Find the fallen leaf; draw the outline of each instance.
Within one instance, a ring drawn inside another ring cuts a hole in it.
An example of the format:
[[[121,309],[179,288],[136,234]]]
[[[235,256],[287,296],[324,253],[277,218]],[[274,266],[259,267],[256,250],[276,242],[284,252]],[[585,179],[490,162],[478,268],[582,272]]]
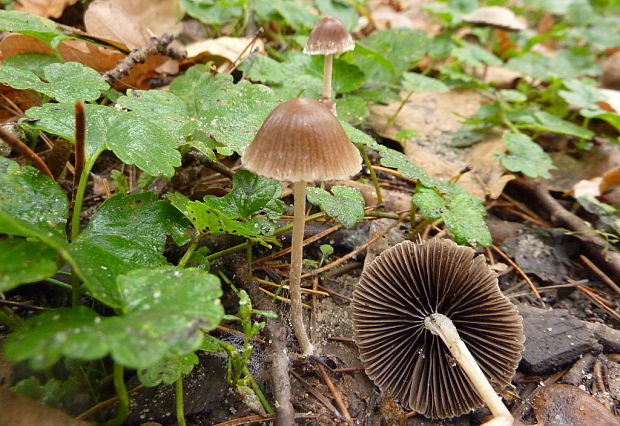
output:
[[[102,73],[114,68],[119,60],[123,59],[126,55],[121,52],[80,40],[65,40],[58,47],[59,52],[66,61],[81,63]],[[178,73],[178,62],[162,55],[155,55],[147,58],[145,63],[136,65],[131,71],[129,75],[116,84],[118,88],[125,88],[130,87],[144,89],[149,88],[147,80],[155,75],[163,73],[174,74]],[[2,59],[24,53],[32,53],[53,54],[51,48],[44,42],[28,35],[16,34],[9,34],[0,41],[0,50]]]
[[[388,6],[384,0],[372,0],[368,2],[368,8],[377,30],[403,27],[413,29],[419,29],[424,31],[433,36],[437,34],[441,31],[441,26],[432,19],[431,15],[423,9],[424,5],[433,1],[431,0],[403,0],[396,2],[390,2]],[[399,7],[394,7],[396,3]]]
[[[500,195],[506,183],[515,177],[504,169],[494,157],[494,152],[505,152],[503,143],[498,135],[490,134],[487,139],[470,148],[458,149],[451,146],[452,134],[460,128],[462,119],[474,114],[483,102],[483,98],[474,90],[454,90],[446,93],[426,92],[418,92],[413,94],[389,127],[385,126],[400,106],[401,101],[395,101],[385,105],[374,105],[370,107],[369,125],[381,136],[395,140],[398,131],[408,129],[416,130],[418,134],[404,142],[404,151],[413,163],[423,168],[431,177],[449,179],[457,175],[468,165],[473,169],[460,177],[459,183],[472,194],[482,199],[488,196],[495,198]],[[407,95],[401,92],[402,97]]]
[[[601,93],[602,93],[608,98],[603,102],[613,109],[613,112],[620,113],[620,90],[608,89],[599,89]]]
[[[9,390],[0,388],[0,407],[4,407],[0,411],[0,423],[4,426],[59,425],[83,426],[87,426],[91,423],[74,419],[61,411],[36,402]]]
[[[595,424],[599,426],[615,426],[620,425],[620,420],[615,416],[604,406],[587,393],[574,386],[566,384],[553,384],[548,386],[543,387],[538,394],[534,403],[535,415],[539,423],[546,426],[557,425],[582,425]]]
[[[78,1],[76,0],[19,0],[14,6],[14,10],[18,10],[38,15],[47,18],[57,18],[61,16],[65,8],[74,4]]]
[[[601,180],[598,188],[600,193],[605,192],[609,187],[614,186],[620,185],[620,167],[616,167],[611,169],[604,173]]]
[[[84,21],[87,33],[124,43],[130,48],[136,48],[144,45],[150,36],[159,36],[165,32],[178,32],[181,28],[179,23],[180,15],[177,0],[161,0],[154,2],[150,0],[94,0],[89,6],[84,15]]]
[[[236,61],[239,63],[251,54],[256,52],[260,53],[264,53],[264,41],[260,39],[237,37],[221,37],[214,39],[209,39],[195,42],[186,46],[187,54],[188,58],[182,62],[192,63],[199,62],[213,61],[218,67],[224,64],[228,66]]]
[[[30,90],[22,90],[14,89],[8,86],[0,85],[0,121],[4,122],[12,118],[20,116],[26,110],[32,107],[41,105],[42,100],[41,95],[34,91]]]

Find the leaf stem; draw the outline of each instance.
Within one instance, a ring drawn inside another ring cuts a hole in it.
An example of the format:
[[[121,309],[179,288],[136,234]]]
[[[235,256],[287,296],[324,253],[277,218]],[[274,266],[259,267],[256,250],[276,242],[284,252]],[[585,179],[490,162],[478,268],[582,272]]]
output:
[[[366,152],[365,147],[361,144],[356,144],[361,154],[364,164],[368,168],[371,179],[375,188],[377,199],[377,204],[382,207],[383,204],[383,199],[380,186],[379,185],[375,171]]]
[[[190,243],[186,251],[182,257],[179,261],[177,266],[180,267],[185,267],[186,264],[189,260],[197,248],[199,244],[200,240],[202,236],[198,235],[198,236],[194,237]]]
[[[70,285],[66,283],[56,279],[52,278],[48,278],[44,280],[46,281],[56,285],[66,288],[70,289],[74,288]]]
[[[186,424],[184,412],[183,386],[183,375],[177,379],[175,386],[176,396],[176,412],[177,422],[179,426],[185,426]]]
[[[261,404],[267,413],[272,414],[275,412],[264,395],[261,389],[246,366],[244,366],[243,372],[249,383],[254,392],[261,403]]]
[[[119,426],[124,423],[128,415],[129,409],[129,398],[124,380],[124,367],[120,364],[115,362],[113,370],[113,380],[116,393],[118,397],[118,411],[116,417],[106,422],[105,426]]]

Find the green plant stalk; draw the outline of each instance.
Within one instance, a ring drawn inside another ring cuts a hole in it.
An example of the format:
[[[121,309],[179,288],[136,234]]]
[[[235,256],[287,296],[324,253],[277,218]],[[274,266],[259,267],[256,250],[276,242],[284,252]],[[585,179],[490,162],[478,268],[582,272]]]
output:
[[[115,362],[113,372],[113,380],[116,393],[118,397],[118,409],[116,417],[105,423],[105,426],[119,426],[124,423],[128,415],[129,409],[129,398],[124,380],[124,369],[122,365]]]
[[[72,213],[71,232],[71,242],[75,242],[80,232],[80,219],[84,195],[90,172],[96,160],[103,150],[101,149],[93,155],[85,164],[81,174],[75,196]],[[80,282],[76,273],[72,273],[72,306],[78,306],[80,302]]]
[[[243,372],[245,376],[249,382],[250,386],[251,387],[267,413],[272,414],[275,412],[262,392],[260,388],[246,366],[244,366]]]
[[[194,253],[198,246],[201,238],[201,235],[197,235],[199,236],[194,237],[190,243],[186,251],[182,257],[179,261],[177,266],[180,267],[184,267],[191,257],[193,253]]]
[[[397,109],[394,113],[388,120],[384,126],[384,128],[387,128],[391,126],[394,122],[404,107],[405,105],[411,97],[413,95],[414,91],[410,91],[404,99],[402,100]]]
[[[252,242],[248,241],[237,245],[211,254],[205,257],[205,259],[210,261],[241,250],[246,249],[248,245],[252,245]],[[293,228],[293,224],[289,224],[279,228],[275,231],[273,235],[278,236],[283,234],[289,231]],[[305,217],[305,222],[309,222],[326,216],[323,212],[322,212]]]
[[[379,185],[375,171],[373,168],[364,146],[361,144],[356,144],[359,150],[362,157],[364,163],[368,169],[372,181],[374,186],[377,197],[377,204],[382,207],[383,204],[383,199],[380,186]]]
[[[186,424],[184,413],[183,385],[183,378],[182,376],[177,379],[175,384],[176,398],[176,412],[177,422],[179,426],[185,426]]]
[[[46,281],[64,288],[70,289],[74,288],[70,285],[59,280],[52,278],[48,278],[44,280]]]

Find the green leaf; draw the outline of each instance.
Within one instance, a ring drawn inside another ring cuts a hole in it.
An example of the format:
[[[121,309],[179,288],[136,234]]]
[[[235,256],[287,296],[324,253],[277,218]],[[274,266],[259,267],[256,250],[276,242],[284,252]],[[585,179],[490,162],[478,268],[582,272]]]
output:
[[[24,125],[37,130],[41,130],[64,138],[70,141],[74,142],[75,136],[75,128],[74,105],[70,103],[57,104],[55,103],[48,103],[40,107],[34,107],[27,110],[25,114],[27,118],[32,119],[22,125]],[[85,104],[85,114],[87,126],[86,135],[86,155],[88,160],[105,148],[108,130],[117,118],[125,116],[125,113],[114,108],[110,107],[93,104]]]
[[[21,284],[33,282],[45,279],[55,274],[58,269],[56,262],[57,258],[57,251],[38,241],[31,241],[19,238],[12,238],[0,240],[0,292],[5,292]]]
[[[345,186],[339,185],[334,185],[331,189],[332,194],[320,188],[306,188],[306,193],[308,200],[311,204],[319,206],[328,216],[337,218],[346,228],[351,228],[364,217],[364,208],[365,204],[364,199],[359,190]]]
[[[597,107],[596,103],[605,100],[606,96],[595,87],[584,83],[578,80],[568,80],[563,82],[564,86],[570,90],[561,90],[557,93],[568,103],[583,108],[588,108]]]
[[[477,244],[487,247],[492,244],[492,238],[484,219],[486,212],[484,205],[481,200],[467,193],[463,189],[463,192],[452,196],[446,203],[448,210],[442,216],[447,227],[454,236],[457,243],[462,244],[467,244],[474,246]]]
[[[517,116],[515,122],[518,127],[522,128],[553,132],[557,133],[570,135],[585,139],[590,139],[594,136],[593,132],[589,130],[562,119],[555,115],[544,111],[525,111],[524,113]]]
[[[276,97],[272,89],[259,84],[253,84],[244,80],[234,85],[232,75],[220,74],[214,77],[204,71],[204,66],[195,66],[187,71],[183,76],[176,78],[169,88],[171,92],[190,104],[190,113],[199,129],[220,145],[215,148],[221,155],[230,155],[234,152],[242,153],[244,149],[252,140],[268,114],[280,103],[280,99]]]
[[[240,18],[243,13],[244,0],[222,1],[224,0],[181,0],[181,4],[186,11],[188,15],[201,21],[207,24],[220,25],[226,24],[234,21]]]
[[[499,90],[501,95],[506,101],[510,102],[521,103],[526,101],[527,100],[527,96],[521,92],[517,90],[508,89]]]
[[[181,166],[181,154],[177,149],[179,145],[176,137],[162,129],[161,127],[137,114],[133,113],[125,113],[112,122],[106,134],[107,146],[112,151],[126,164],[134,164],[149,175],[170,177],[174,175],[176,167]]]
[[[5,345],[5,354],[8,359],[15,362],[28,360],[33,368],[40,369],[49,367],[56,363],[61,357],[65,356],[81,360],[93,360],[101,358],[109,352],[109,344],[101,327],[102,318],[93,311],[83,306],[72,308],[59,308],[45,312],[30,318],[18,327],[7,339]]]
[[[20,167],[15,161],[0,157],[0,233],[50,239],[65,240],[65,228],[68,211],[68,201],[66,196],[56,183],[33,167],[28,166]]]
[[[18,11],[12,11],[0,10],[0,31],[6,31],[24,34],[32,36],[42,40],[48,43],[55,38],[62,34],[62,32],[56,23],[50,20],[31,14]]]
[[[92,296],[112,307],[120,307],[120,294],[116,284],[116,277],[134,269],[145,267],[154,267],[168,263],[161,253],[165,250],[166,235],[171,235],[179,245],[188,242],[187,227],[188,223],[176,209],[167,203],[158,200],[155,194],[146,192],[138,194],[113,196],[101,205],[87,226],[72,245],[70,251],[87,277],[85,284]]]
[[[57,408],[62,408],[64,398],[68,396],[74,395],[77,389],[77,381],[75,376],[70,376],[67,380],[63,381],[53,378],[47,380],[43,385],[36,376],[31,376],[22,380],[10,388],[11,390],[25,396],[42,404]]]
[[[183,356],[162,360],[147,369],[138,370],[138,376],[141,383],[149,388],[163,383],[167,385],[174,383],[181,377],[190,373],[199,360],[195,353],[191,353]]]
[[[531,177],[539,177],[550,178],[549,170],[555,168],[550,157],[545,153],[543,149],[528,136],[522,133],[518,133],[507,131],[503,134],[504,144],[509,154],[498,154],[497,156],[504,167],[509,170],[515,172],[521,172]]]
[[[91,360],[100,358],[110,353],[114,361],[131,368],[149,368],[161,360],[190,354],[200,347],[202,340],[202,330],[210,330],[216,327],[224,313],[219,298],[222,294],[218,277],[200,270],[171,267],[163,267],[154,269],[139,269],[117,278],[117,284],[122,292],[122,303],[120,307],[125,315],[104,318],[84,306],[56,309],[28,319],[11,334],[4,345],[7,358],[16,361],[28,360],[33,368],[48,368],[63,356],[81,360]]]
[[[353,95],[349,95],[336,99],[336,107],[339,118],[353,125],[360,125],[369,116],[368,101],[361,97]]]
[[[240,170],[234,174],[232,191],[224,196],[218,197],[208,195],[204,197],[204,203],[212,208],[220,211],[228,217],[232,219],[240,218],[245,219],[256,213],[265,212],[271,219],[277,219],[281,214],[283,210],[283,203],[279,198],[281,195],[281,184],[276,180],[262,177],[245,170]]]
[[[452,55],[463,63],[470,66],[477,67],[484,65],[491,65],[498,66],[502,65],[502,61],[492,53],[485,49],[475,44],[465,42],[462,46],[452,50]]]
[[[153,122],[165,130],[169,133],[178,137],[178,143],[184,143],[184,137],[190,135],[196,129],[196,124],[191,118],[189,111],[190,107],[185,101],[172,93],[159,90],[149,90],[145,91],[135,90],[128,90],[127,96],[122,96],[117,100],[117,104],[122,107],[133,111],[136,115],[141,117],[145,120]]]
[[[216,276],[198,269],[169,267],[162,267],[154,269],[139,269],[119,277],[117,281],[123,295],[123,304],[121,308],[127,315],[107,319],[103,326],[111,345],[112,357],[118,362],[131,368],[148,368],[163,359],[186,355],[193,352],[201,346],[203,334],[201,330],[211,330],[218,325],[225,313],[219,299],[222,294],[219,280]]]
[[[37,53],[24,53],[17,55],[11,56],[3,59],[3,65],[5,65],[24,70],[30,71],[40,78],[44,77],[43,68],[50,64],[62,62],[59,58],[53,55]]]
[[[37,75],[30,71],[9,66],[0,67],[0,82],[4,83],[17,89],[33,89],[61,102],[90,101],[95,100],[101,96],[101,92],[109,88],[109,86],[97,71],[75,62],[53,63],[43,67],[43,72],[46,83],[41,81]]]
[[[100,74],[95,70],[76,62],[68,62],[64,63],[53,63],[43,68],[44,78],[49,83],[43,86],[43,93],[61,102],[90,101],[96,100],[101,96],[101,92],[107,90],[109,86]]]
[[[403,75],[403,80],[402,85],[404,89],[412,91],[416,91],[439,92],[441,93],[449,91],[449,88],[442,82],[436,79],[428,77],[417,73],[408,72]]]
[[[446,210],[446,203],[442,195],[433,189],[420,185],[419,184],[412,198],[412,202],[420,209],[420,211],[425,218],[434,219],[442,217]]]
[[[257,220],[238,221],[230,218],[223,212],[216,208],[211,207],[206,203],[195,201],[191,201],[186,197],[178,193],[170,193],[166,195],[170,200],[172,205],[184,214],[192,223],[197,230],[204,234],[227,234],[240,236],[261,244],[270,248],[270,243],[278,244],[276,238],[262,235],[271,233],[272,229],[268,228],[268,232],[264,232],[264,222]]]
[[[576,198],[579,204],[588,212],[597,216],[601,222],[608,226],[615,233],[620,235],[620,216],[618,213],[618,209],[612,206],[602,202],[592,196],[581,196]]]
[[[356,48],[355,55],[350,62],[356,66],[365,73],[367,80],[372,81],[397,84],[403,73],[411,68],[413,64],[419,60],[425,55],[430,40],[422,31],[403,28],[396,28],[372,32],[363,42],[358,42],[358,46],[362,46],[364,50]],[[382,57],[389,65],[379,62],[369,54],[369,52]]]
[[[204,334],[204,339],[200,347],[200,350],[208,352],[219,352],[223,350],[223,348],[220,340],[215,337],[208,334]]]

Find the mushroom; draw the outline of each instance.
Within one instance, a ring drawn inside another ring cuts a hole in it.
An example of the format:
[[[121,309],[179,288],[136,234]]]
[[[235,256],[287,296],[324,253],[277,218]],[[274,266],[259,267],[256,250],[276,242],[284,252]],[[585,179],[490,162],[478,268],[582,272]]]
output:
[[[324,64],[323,89],[322,95],[324,99],[331,100],[331,90],[333,59],[334,54],[341,53],[355,49],[355,44],[350,34],[341,21],[333,17],[324,17],[314,26],[311,32],[307,43],[304,49],[304,53],[311,55],[325,55]]]
[[[290,286],[291,304],[291,322],[304,356],[313,355],[313,350],[306,333],[302,317],[301,288],[302,245],[305,221],[306,182],[323,180],[347,179],[361,170],[361,157],[356,147],[351,143],[339,122],[327,107],[314,99],[298,98],[281,104],[270,113],[242,157],[242,163],[245,168],[259,175],[280,180],[293,182],[294,204],[293,236],[291,248]]]
[[[462,17],[463,22],[485,26],[489,26],[509,31],[522,31],[527,28],[525,24],[516,17],[512,10],[499,6],[485,6],[477,9],[467,14]]]
[[[354,293],[353,312],[355,339],[367,374],[384,393],[400,401],[403,406],[433,418],[448,418],[464,414],[486,403],[494,416],[493,424],[512,424],[512,416],[489,382],[498,390],[509,384],[520,360],[524,341],[521,318],[515,308],[499,289],[496,276],[486,264],[482,255],[474,257],[474,249],[460,246],[449,240],[433,239],[418,243],[405,241],[386,250],[366,268]]]

